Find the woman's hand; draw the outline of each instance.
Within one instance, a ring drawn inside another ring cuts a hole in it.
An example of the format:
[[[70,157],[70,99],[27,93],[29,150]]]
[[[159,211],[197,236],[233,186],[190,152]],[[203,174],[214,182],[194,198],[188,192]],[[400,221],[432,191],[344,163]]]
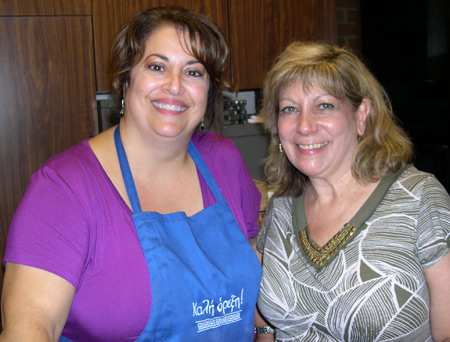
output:
[[[67,319],[75,292],[75,288],[66,280],[52,273],[32,267],[7,262],[6,266],[2,297],[2,320],[3,330],[0,336],[0,341],[5,342],[50,341],[48,342],[58,341]]]
[[[431,302],[430,319],[431,317],[431,327],[433,339],[437,342],[450,342],[450,259],[450,252],[435,264],[424,270],[430,292]]]

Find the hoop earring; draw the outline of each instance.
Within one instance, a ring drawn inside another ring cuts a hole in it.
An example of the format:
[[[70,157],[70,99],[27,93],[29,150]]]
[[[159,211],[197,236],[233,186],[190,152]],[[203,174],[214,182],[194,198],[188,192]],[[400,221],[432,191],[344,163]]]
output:
[[[280,153],[284,153],[284,151],[281,143],[280,142],[278,148],[279,146],[279,151]]]
[[[121,109],[119,113],[122,118],[124,115],[124,100],[122,97],[121,104]]]

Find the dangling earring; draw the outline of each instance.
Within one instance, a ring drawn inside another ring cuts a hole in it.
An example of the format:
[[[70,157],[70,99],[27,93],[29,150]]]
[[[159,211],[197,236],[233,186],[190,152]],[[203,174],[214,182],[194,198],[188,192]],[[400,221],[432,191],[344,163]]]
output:
[[[203,131],[204,131],[205,127],[204,123],[204,119],[203,117],[200,125],[200,130]]]
[[[124,115],[124,99],[122,99],[121,102],[121,109],[119,113],[122,118]]]
[[[284,153],[284,151],[281,143],[279,143],[279,151],[280,153]]]

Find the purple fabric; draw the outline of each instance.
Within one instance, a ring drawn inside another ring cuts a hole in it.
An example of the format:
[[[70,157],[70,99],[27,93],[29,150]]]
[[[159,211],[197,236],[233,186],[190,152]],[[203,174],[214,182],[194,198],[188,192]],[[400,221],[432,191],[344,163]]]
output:
[[[32,177],[26,192],[15,214],[9,230],[3,263],[12,262],[40,268],[59,275],[71,283],[77,290],[63,335],[73,341],[132,341],[138,338],[149,318],[151,303],[151,284],[144,258],[131,217],[132,213],[112,184],[85,140],[61,154],[50,159]],[[215,133],[196,133],[192,139],[206,163],[244,233],[249,238],[256,236],[260,196],[238,151],[231,141]],[[216,201],[201,176],[199,176],[205,208]]]

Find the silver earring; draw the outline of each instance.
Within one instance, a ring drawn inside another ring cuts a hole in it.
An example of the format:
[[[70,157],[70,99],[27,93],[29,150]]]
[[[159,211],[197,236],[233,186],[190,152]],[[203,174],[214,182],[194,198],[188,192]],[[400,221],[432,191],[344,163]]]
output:
[[[284,151],[281,143],[280,142],[278,148],[279,146],[279,151],[280,153],[284,153]]]
[[[121,109],[119,113],[121,117],[124,116],[124,99],[122,99],[121,102]]]
[[[205,128],[204,119],[203,117],[200,125],[200,130],[203,131],[204,131]]]

